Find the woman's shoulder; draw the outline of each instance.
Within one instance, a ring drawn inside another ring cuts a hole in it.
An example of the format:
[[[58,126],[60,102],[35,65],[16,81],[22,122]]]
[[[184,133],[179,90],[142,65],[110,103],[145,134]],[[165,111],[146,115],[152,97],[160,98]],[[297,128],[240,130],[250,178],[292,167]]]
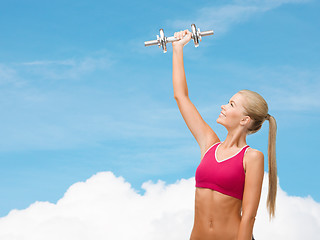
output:
[[[264,156],[262,152],[256,149],[248,148],[246,154],[244,155],[243,162],[243,166],[246,173],[247,171],[247,169],[252,169],[253,172],[257,172],[262,171],[263,173],[264,165]]]
[[[263,162],[264,160],[264,154],[260,151],[256,149],[254,149],[250,147],[247,150],[245,155],[244,156],[244,160],[247,162],[255,161],[259,160]]]

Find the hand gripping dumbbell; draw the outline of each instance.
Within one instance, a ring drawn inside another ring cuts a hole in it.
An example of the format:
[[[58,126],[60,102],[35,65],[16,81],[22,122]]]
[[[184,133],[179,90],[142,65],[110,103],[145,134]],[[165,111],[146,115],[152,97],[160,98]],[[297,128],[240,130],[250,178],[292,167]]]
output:
[[[157,35],[157,40],[146,41],[144,44],[147,46],[158,45],[160,49],[161,46],[165,54],[167,51],[167,49],[166,44],[169,42],[179,41],[180,40],[176,38],[172,36],[173,37],[165,37],[163,29],[160,29],[160,35],[161,36]],[[201,39],[201,37],[206,36],[213,35],[213,30],[206,31],[200,32],[200,31],[199,27],[197,30],[195,24],[192,24],[191,26],[192,38],[196,47],[198,47]]]

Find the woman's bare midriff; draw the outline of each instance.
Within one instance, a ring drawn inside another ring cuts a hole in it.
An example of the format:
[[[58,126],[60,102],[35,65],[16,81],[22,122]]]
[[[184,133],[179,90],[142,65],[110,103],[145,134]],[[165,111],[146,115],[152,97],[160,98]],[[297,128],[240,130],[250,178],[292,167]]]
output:
[[[242,201],[240,200],[210,189],[202,188],[196,188],[195,195],[195,213],[194,224],[192,232],[189,240],[236,240],[241,218],[241,207]]]

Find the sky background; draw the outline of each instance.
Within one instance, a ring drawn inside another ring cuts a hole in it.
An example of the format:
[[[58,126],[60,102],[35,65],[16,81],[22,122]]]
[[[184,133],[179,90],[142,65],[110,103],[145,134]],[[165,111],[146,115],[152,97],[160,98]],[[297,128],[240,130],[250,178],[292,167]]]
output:
[[[268,102],[270,114],[274,116],[278,124],[277,147],[278,174],[280,186],[289,196],[309,197],[320,203],[319,147],[320,95],[320,40],[319,1],[291,0],[274,1],[270,0],[198,1],[197,2],[176,0],[158,2],[146,1],[90,1],[86,0],[68,1],[13,1],[0,1],[0,162],[0,217],[4,217],[13,209],[24,209],[36,201],[58,202],[72,184],[84,181],[99,172],[110,171],[116,176],[122,176],[140,195],[146,192],[141,186],[144,182],[161,180],[168,184],[193,177],[200,160],[199,147],[183,121],[173,96],[172,81],[172,47],[169,43],[166,55],[156,46],[144,47],[144,41],[155,39],[160,28],[164,28],[165,34],[170,37],[176,31],[189,28],[193,22],[202,30],[215,30],[215,36],[205,37],[197,49],[191,42],[185,47],[185,65],[190,97],[204,119],[217,133],[221,140],[225,138],[226,130],[215,122],[220,112],[220,106],[226,103],[233,94],[242,89],[248,89],[259,92]],[[260,132],[248,137],[248,144],[267,155],[268,125],[267,121]]]

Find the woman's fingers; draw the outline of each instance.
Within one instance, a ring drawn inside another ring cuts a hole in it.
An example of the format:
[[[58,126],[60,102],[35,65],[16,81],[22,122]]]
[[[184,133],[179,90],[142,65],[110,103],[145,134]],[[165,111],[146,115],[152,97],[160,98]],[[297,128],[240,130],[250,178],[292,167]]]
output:
[[[176,32],[174,33],[174,37],[178,39],[182,39],[186,36],[184,35],[187,35],[189,31],[188,30],[184,30],[182,31]]]
[[[187,30],[183,30],[183,31],[176,32],[174,33],[174,37],[178,39],[178,41],[172,42],[173,46],[181,45],[184,46],[190,41],[192,34],[191,32]]]

